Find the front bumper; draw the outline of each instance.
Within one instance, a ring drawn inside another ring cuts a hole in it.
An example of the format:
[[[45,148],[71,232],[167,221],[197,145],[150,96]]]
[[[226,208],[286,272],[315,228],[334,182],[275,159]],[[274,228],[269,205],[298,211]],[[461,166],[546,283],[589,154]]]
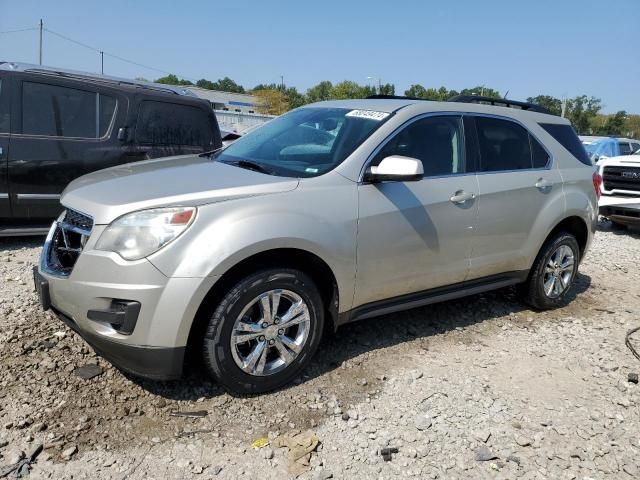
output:
[[[132,262],[126,261],[114,253],[93,250],[93,245],[101,227],[96,225],[94,231],[72,269],[68,274],[58,275],[50,269],[46,262],[48,244],[43,250],[41,263],[34,276],[43,307],[48,307],[102,356],[118,367],[135,375],[160,380],[179,378],[182,372],[185,352],[191,326],[199,307],[214,282],[214,277],[198,278],[168,278],[146,259]],[[127,302],[139,304],[135,326],[131,329],[123,329],[109,322],[109,316],[95,314],[110,311],[117,302]],[[46,294],[42,293],[42,283],[46,283]]]
[[[640,198],[636,197],[616,197],[602,196],[599,205],[599,214],[607,217],[614,222],[631,226],[640,226]]]

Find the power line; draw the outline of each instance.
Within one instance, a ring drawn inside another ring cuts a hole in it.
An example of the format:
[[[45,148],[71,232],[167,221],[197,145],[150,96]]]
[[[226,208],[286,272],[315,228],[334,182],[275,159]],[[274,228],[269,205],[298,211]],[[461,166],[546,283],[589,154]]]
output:
[[[30,27],[28,28],[20,29],[4,31],[0,31],[0,34],[6,34],[17,33],[21,32],[37,30],[40,27]]]

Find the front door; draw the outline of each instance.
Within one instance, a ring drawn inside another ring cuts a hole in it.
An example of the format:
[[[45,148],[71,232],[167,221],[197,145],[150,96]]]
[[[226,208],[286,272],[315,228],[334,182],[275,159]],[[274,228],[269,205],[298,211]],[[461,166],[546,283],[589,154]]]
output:
[[[357,248],[357,267],[355,307],[371,302],[457,283],[464,281],[468,272],[473,232],[477,214],[477,180],[472,168],[465,161],[462,121],[460,116],[424,116],[413,121],[390,139],[375,156],[371,164],[376,165],[384,158],[391,155],[401,155],[422,160],[425,174],[422,180],[410,182],[387,182],[359,185],[359,214]]]
[[[9,149],[10,131],[10,81],[9,77],[0,73],[0,226],[7,223],[11,213],[9,194],[8,177],[7,165]]]
[[[111,141],[115,112],[117,108],[116,96],[109,93],[103,94],[98,87],[55,79],[44,80],[21,76],[15,84],[16,90],[12,107],[18,114],[13,117],[16,123],[13,129],[11,147],[8,158],[8,174],[13,217],[17,220],[48,221],[58,216],[62,208],[59,202],[61,193],[70,181],[89,172],[115,164],[121,155],[121,146],[115,141]]]

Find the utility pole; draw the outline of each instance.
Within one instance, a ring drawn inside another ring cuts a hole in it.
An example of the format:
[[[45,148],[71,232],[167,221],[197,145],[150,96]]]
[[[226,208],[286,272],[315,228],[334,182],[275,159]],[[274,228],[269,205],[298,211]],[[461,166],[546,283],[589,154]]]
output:
[[[39,28],[39,65],[42,65],[42,57],[43,37],[43,23],[42,19],[40,19]]]
[[[281,88],[283,92],[285,90],[284,77],[285,76],[281,75]]]
[[[101,59],[101,74],[104,74],[104,52],[102,51],[100,51]]]
[[[378,94],[381,95],[382,93],[381,83],[381,79],[382,78],[378,77]]]

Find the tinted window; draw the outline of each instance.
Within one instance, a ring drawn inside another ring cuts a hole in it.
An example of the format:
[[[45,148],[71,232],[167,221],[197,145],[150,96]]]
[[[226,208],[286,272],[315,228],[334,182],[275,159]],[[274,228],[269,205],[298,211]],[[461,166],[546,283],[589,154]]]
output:
[[[427,117],[412,123],[395,136],[382,148],[373,161],[371,165],[377,165],[386,157],[392,155],[401,155],[422,160],[425,176],[445,175],[455,173],[461,173],[465,171],[462,136],[461,117]]]
[[[480,149],[480,171],[505,171],[523,169],[528,169],[532,167],[532,157],[528,132],[521,126],[513,122],[499,119],[483,117],[476,117],[477,132]]]
[[[87,91],[38,83],[24,82],[22,92],[22,133],[27,134],[66,137],[96,138],[96,93]]]
[[[632,150],[630,144],[625,142],[619,142],[619,147],[621,156],[622,155],[628,155],[632,153]]]
[[[114,113],[116,105],[116,100],[113,98],[99,93],[99,113],[98,117],[99,125],[99,136],[101,137],[105,135],[111,123]]]
[[[571,125],[542,123],[539,125],[543,128],[557,141],[578,160],[585,165],[593,165],[583,145]]]
[[[3,98],[2,81],[0,78],[0,133],[8,133],[10,129],[10,117],[8,105],[9,104],[7,94]]]
[[[631,146],[634,153],[640,150],[640,144],[638,143],[632,143]]]
[[[531,147],[533,166],[535,168],[542,168],[546,167],[550,159],[549,155],[546,151],[542,146],[533,136],[529,135]]]
[[[143,144],[166,145],[181,145],[209,147],[213,141],[213,126],[210,114],[199,108],[190,106],[151,101],[144,101],[141,106],[136,129],[136,140]]]

